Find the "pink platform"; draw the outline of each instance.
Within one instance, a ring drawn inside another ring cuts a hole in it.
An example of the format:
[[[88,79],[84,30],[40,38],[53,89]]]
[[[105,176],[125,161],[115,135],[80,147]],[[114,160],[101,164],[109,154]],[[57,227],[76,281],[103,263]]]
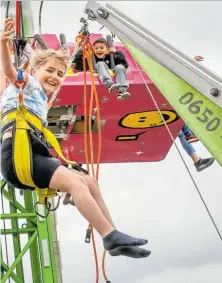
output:
[[[96,76],[95,80],[99,99],[101,120],[104,120],[105,124],[102,130],[102,146],[101,163],[144,162],[159,161],[165,158],[173,143],[162,121],[161,117],[157,112],[154,104],[148,92],[135,61],[127,49],[120,43],[116,43],[115,48],[124,52],[129,63],[129,67],[127,70],[127,76],[130,84],[129,91],[132,97],[126,101],[117,101],[117,94],[110,95],[107,90],[100,82]],[[76,111],[75,115],[84,115],[83,100],[83,73],[81,72],[74,75],[69,75],[65,80],[63,86],[54,103],[54,107],[69,105],[77,105]],[[144,78],[161,110],[170,112],[163,112],[166,121],[174,138],[176,138],[184,122],[176,116],[174,110],[157,88],[142,70]],[[66,157],[81,163],[85,163],[84,151],[83,134],[69,134],[67,140],[62,141],[61,146]],[[60,44],[56,35],[52,34],[42,35],[47,47],[56,49],[60,48]],[[97,155],[98,138],[98,134],[94,132],[93,137],[95,160]],[[87,73],[87,90],[88,96],[90,96],[91,82],[90,75]],[[96,34],[92,34],[90,39],[93,41],[101,35]],[[67,44],[72,52],[74,44]],[[95,102],[93,107],[95,109]],[[134,115],[128,115],[134,113]]]

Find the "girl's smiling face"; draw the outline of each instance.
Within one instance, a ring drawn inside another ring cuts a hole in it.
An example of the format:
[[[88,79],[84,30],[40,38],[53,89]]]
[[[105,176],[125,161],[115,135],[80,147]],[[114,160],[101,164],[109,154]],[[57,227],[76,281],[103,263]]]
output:
[[[64,76],[66,71],[66,68],[64,64],[59,60],[55,58],[49,58],[46,63],[41,66],[38,68],[34,68],[32,71],[32,75],[36,77],[42,86],[46,94],[47,93],[52,93],[60,87]]]

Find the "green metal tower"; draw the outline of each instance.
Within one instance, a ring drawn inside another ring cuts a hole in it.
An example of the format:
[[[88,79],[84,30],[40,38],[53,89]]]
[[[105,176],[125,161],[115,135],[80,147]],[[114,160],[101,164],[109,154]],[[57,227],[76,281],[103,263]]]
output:
[[[56,219],[55,212],[50,212],[48,218],[43,218],[37,215],[34,211],[34,205],[37,200],[37,194],[30,191],[21,191],[23,194],[17,194],[18,190],[8,184],[2,179],[1,184],[1,254],[1,282],[32,283],[62,283],[61,266],[56,228]],[[43,205],[38,205],[37,210],[42,216],[45,213]],[[25,265],[31,266],[31,275],[25,269]],[[24,235],[26,235],[26,242],[22,244],[24,241]],[[9,256],[13,259],[12,262],[9,262]],[[12,241],[8,241],[10,237],[12,237]],[[21,219],[23,219],[24,223],[21,223]],[[54,206],[53,200],[51,203]]]
[[[55,212],[50,212],[48,218],[43,218],[37,215],[34,211],[34,206],[37,201],[37,194],[30,191],[22,191],[19,195],[19,190],[9,185],[3,180],[1,180],[1,212],[0,216],[1,229],[0,231],[1,235],[0,239],[1,243],[0,251],[1,269],[1,283],[7,282],[26,283],[62,283],[61,267],[56,227],[56,219]],[[23,24],[25,36],[29,36],[34,35],[34,26],[33,13],[30,1],[5,1],[1,3],[1,8],[5,10],[5,17],[15,17],[16,13],[16,2],[19,2],[23,12],[20,16]],[[46,212],[42,205],[38,205],[36,209],[42,216]],[[51,202],[52,208],[55,206],[53,200]]]

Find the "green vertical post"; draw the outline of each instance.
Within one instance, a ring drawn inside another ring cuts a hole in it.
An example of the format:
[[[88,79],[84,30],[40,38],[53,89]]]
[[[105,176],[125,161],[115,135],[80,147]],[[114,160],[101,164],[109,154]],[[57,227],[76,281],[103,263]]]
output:
[[[52,235],[49,223],[49,215],[47,218],[43,218],[39,216],[37,216],[37,224],[39,239],[39,243],[40,255],[42,270],[43,281],[44,283],[48,282],[53,283],[57,283],[56,268],[54,257],[54,254],[52,242]],[[37,208],[37,212],[42,215],[46,215],[46,211],[45,206],[41,205],[40,204]],[[37,195],[38,194],[34,193],[34,200],[36,203],[37,199]]]
[[[15,260],[21,251],[21,245],[19,232],[12,234],[13,239],[14,255]],[[16,273],[20,279],[21,278],[24,282],[24,280],[23,264],[22,260],[17,264],[16,269]],[[11,186],[8,185],[8,193],[11,199],[14,200],[15,200],[15,189]],[[11,219],[11,228],[17,230],[17,232],[19,228],[18,219]],[[17,210],[14,204],[15,203],[10,203],[10,213],[17,213]]]
[[[11,266],[7,266],[3,260],[4,258],[2,249],[0,254],[1,264],[1,282],[5,282],[10,278],[17,283],[31,283],[31,281],[25,282],[24,276],[25,272],[22,262],[23,257],[26,252],[29,251],[30,257],[30,263],[32,271],[32,283],[62,283],[60,266],[55,264],[61,259],[56,255],[57,262],[55,259],[55,252],[58,253],[54,245],[53,234],[56,234],[56,230],[55,221],[51,221],[51,215],[54,220],[54,211],[48,217],[43,219],[33,212],[33,205],[37,198],[36,194],[29,191],[24,191],[24,198],[25,208],[15,197],[13,187],[4,188],[5,184],[5,181],[1,181],[1,188],[2,196],[4,196],[4,202],[8,201],[10,209],[10,213],[1,214],[1,220],[10,219],[12,224],[11,228],[5,230],[1,229],[2,234],[7,235],[13,235],[13,246],[15,253],[15,260]],[[20,246],[20,234],[27,234],[28,238],[28,241],[22,250]],[[17,221],[20,219],[25,219],[27,226],[26,228],[17,226]],[[16,272],[15,274],[14,268]]]
[[[29,240],[21,251],[17,258],[15,260],[9,268],[6,273],[1,280],[2,283],[5,283],[8,278],[9,278],[12,273],[14,269],[21,260],[24,255],[32,244],[34,239],[36,238],[38,233],[37,230],[33,234],[30,240]]]
[[[0,238],[0,253],[1,267],[1,279],[4,275],[4,270],[2,265],[3,261],[2,245],[1,240]]]
[[[49,229],[51,232],[50,243],[51,249],[50,247],[51,254],[51,258],[52,258],[54,262],[53,264],[55,267],[54,271],[53,269],[54,276],[57,281],[55,282],[60,283],[62,283],[62,267],[60,254],[59,243],[57,233],[56,224],[57,226],[56,219],[56,212],[50,212],[48,219],[48,227],[51,229]],[[56,200],[52,199],[50,201],[53,209],[55,206],[55,201]]]
[[[32,273],[32,278],[33,282],[31,283],[42,283],[42,280],[40,266],[40,258],[38,252],[38,246],[37,237],[33,242],[29,249],[30,253],[30,257]],[[32,192],[30,191],[24,191],[24,199],[25,207],[29,212],[33,212],[33,201]],[[33,228],[37,229],[37,225],[35,225],[27,219],[27,228]],[[28,233],[28,239],[30,240],[31,236],[32,238],[32,233]]]

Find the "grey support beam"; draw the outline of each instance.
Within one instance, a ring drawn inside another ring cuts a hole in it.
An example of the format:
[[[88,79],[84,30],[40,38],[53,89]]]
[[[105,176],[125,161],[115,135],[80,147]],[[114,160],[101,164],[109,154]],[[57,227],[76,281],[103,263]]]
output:
[[[113,32],[121,38],[129,42],[137,48],[166,68],[188,83],[219,106],[222,107],[222,78],[208,69],[204,67],[193,59],[187,56],[158,37],[132,20],[108,4],[104,7],[94,1],[89,1],[85,8],[85,13],[87,13],[89,19],[95,20]]]

